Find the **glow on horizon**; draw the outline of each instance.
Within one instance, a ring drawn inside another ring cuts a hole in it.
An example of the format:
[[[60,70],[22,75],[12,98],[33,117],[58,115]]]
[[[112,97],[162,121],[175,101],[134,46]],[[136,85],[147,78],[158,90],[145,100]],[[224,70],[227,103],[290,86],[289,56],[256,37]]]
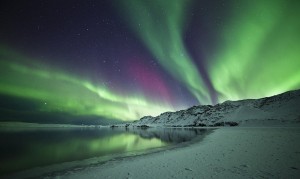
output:
[[[168,111],[174,111],[173,107],[164,101],[155,101],[147,99],[145,96],[134,94],[120,95],[114,92],[106,86],[97,85],[87,80],[82,79],[74,75],[68,74],[58,70],[52,69],[35,68],[37,63],[38,62],[16,54],[8,53],[2,48],[1,53],[0,68],[1,72],[0,83],[0,93],[2,94],[41,101],[41,104],[37,110],[39,111],[52,112],[65,112],[74,115],[94,115],[107,118],[123,120],[123,121],[136,120],[146,115],[158,115],[163,112]],[[25,61],[28,63],[20,63],[20,61]]]

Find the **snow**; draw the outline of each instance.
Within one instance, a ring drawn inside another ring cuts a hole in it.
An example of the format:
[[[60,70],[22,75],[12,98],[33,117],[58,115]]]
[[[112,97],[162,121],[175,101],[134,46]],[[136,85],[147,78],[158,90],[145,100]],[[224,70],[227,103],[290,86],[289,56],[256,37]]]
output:
[[[225,127],[216,130],[202,141],[194,144],[188,147],[175,149],[166,151],[108,162],[99,166],[93,166],[80,170],[74,170],[54,177],[61,178],[154,178],[298,178],[300,175],[300,128],[273,128],[275,127],[263,128],[254,127],[250,128],[240,127],[233,128]]]
[[[138,121],[131,123],[129,127],[134,127],[145,125],[152,127],[197,126],[201,125],[214,126],[218,123],[224,122],[235,122],[240,125],[237,127],[222,127],[214,130],[214,132],[206,136],[202,141],[192,144],[187,147],[179,148],[133,157],[124,158],[119,160],[110,161],[102,165],[96,166],[89,166],[80,170],[72,170],[54,177],[61,178],[172,178],[299,178],[300,172],[300,90],[288,92],[271,97],[259,99],[252,99],[237,101],[229,101],[213,106],[209,105],[199,106],[195,106],[188,109],[175,112],[167,112],[155,117],[148,116],[144,117]]]
[[[228,101],[214,106],[206,105],[195,106],[188,109],[175,112],[167,112],[155,117],[147,116],[131,124],[131,126],[147,125],[150,126],[167,126],[171,127],[186,126],[215,126],[224,122],[235,122],[242,126],[254,126],[257,122],[257,126],[266,125],[272,126],[283,125],[300,125],[300,90],[295,90],[278,95],[260,99],[251,99],[236,101]]]
[[[300,172],[300,90],[296,90],[271,97],[259,99],[250,99],[238,101],[229,101],[213,106],[209,105],[195,106],[188,109],[175,112],[166,112],[156,117],[146,116],[135,122],[131,123],[129,127],[134,127],[145,125],[152,127],[197,126],[204,124],[207,126],[213,126],[221,122],[235,122],[239,124],[238,127],[221,127],[216,129],[210,134],[205,136],[203,140],[182,148],[169,149],[158,152],[112,160],[100,165],[89,165],[82,168],[67,171],[63,173],[57,173],[50,176],[52,178],[145,178],[143,179],[152,178],[299,178]],[[140,136],[146,135],[149,137],[156,135],[151,133],[152,128],[148,128],[145,134],[139,133]],[[125,127],[125,123],[117,126]],[[175,139],[181,137],[174,134]]]

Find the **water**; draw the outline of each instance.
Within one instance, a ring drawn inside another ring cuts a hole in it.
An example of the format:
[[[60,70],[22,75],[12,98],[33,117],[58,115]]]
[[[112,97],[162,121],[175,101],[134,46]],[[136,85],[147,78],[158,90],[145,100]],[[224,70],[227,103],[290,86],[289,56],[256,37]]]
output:
[[[10,131],[11,130],[0,131],[0,176],[7,176],[24,171],[28,171],[32,170],[36,175],[39,171],[43,171],[43,166],[48,173],[52,167],[52,171],[63,170],[68,168],[86,165],[93,163],[100,163],[118,157],[130,156],[143,153],[146,153],[155,149],[162,149],[198,139],[204,136],[208,131],[204,129],[185,129],[179,128],[175,129],[167,128],[130,129],[120,128],[115,129],[105,128],[98,129],[90,128],[81,128],[57,129],[38,129]]]

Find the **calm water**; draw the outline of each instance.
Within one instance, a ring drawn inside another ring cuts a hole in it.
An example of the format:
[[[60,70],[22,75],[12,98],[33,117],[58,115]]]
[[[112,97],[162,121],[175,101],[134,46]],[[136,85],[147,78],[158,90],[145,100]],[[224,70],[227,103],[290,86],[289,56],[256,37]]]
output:
[[[144,129],[130,129],[120,128],[116,129],[104,128],[99,129],[81,128],[75,128],[71,129],[26,130],[10,131],[0,131],[0,139],[1,143],[0,152],[0,176],[8,175],[30,169],[42,169],[43,167],[56,166],[56,171],[60,166],[56,164],[61,164],[61,170],[67,166],[78,166],[93,163],[101,162],[119,156],[127,156],[137,154],[141,152],[147,152],[151,149],[160,149],[166,147],[174,146],[180,143],[186,142],[203,137],[208,131],[204,129],[172,129],[168,128],[156,129],[152,128]]]

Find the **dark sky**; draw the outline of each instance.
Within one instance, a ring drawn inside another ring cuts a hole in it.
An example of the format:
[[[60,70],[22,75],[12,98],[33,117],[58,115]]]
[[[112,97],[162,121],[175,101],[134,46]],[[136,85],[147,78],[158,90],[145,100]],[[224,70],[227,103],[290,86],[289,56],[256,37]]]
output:
[[[19,120],[20,116],[25,116],[24,112],[38,114],[37,116],[62,114],[74,116],[84,118],[89,117],[103,119],[135,120],[145,115],[157,115],[163,112],[177,110],[200,104],[215,104],[222,101],[269,96],[300,87],[299,61],[299,21],[298,2],[280,0],[268,1],[228,1],[218,0],[214,1],[170,0],[108,0],[75,0],[69,1],[53,0],[49,1],[37,0],[20,1],[2,0],[0,4],[0,51],[1,63],[0,92],[2,101],[11,101],[1,103],[1,110],[9,114],[6,120]]]

